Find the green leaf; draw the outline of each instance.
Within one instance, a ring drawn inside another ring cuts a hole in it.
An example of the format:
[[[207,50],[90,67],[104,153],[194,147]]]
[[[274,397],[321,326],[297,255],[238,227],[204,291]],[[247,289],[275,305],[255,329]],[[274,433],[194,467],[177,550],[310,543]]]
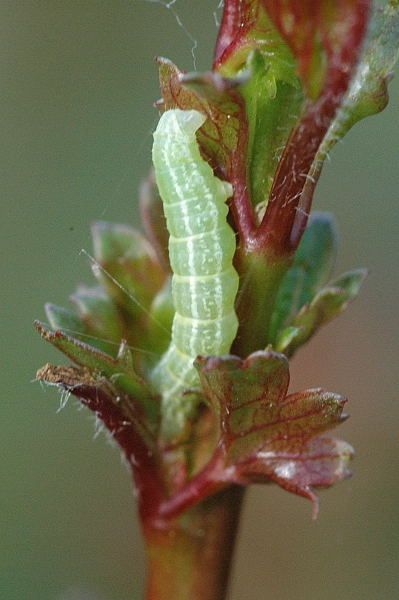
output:
[[[100,291],[100,298],[98,302],[91,296],[87,305],[84,301],[85,292],[88,291],[89,295],[91,290],[82,286],[79,290],[82,293],[80,299],[82,303],[78,308],[80,316],[74,311],[48,303],[44,306],[47,318],[51,327],[54,331],[59,330],[68,335],[87,343],[96,348],[114,356],[118,350],[118,346],[122,336],[119,325],[119,318],[112,303],[109,309],[109,314],[107,310],[110,300]],[[109,329],[106,326],[107,322],[104,318],[108,314],[112,316]],[[109,332],[115,331],[118,333],[113,338]],[[72,298],[76,298],[76,294]]]
[[[142,234],[128,226],[103,222],[96,222],[92,227],[92,233],[94,249],[94,257],[101,267],[100,270],[93,269],[97,277],[117,303],[125,308],[127,312],[135,316],[142,316],[143,307],[148,309],[154,295],[162,286],[165,276],[152,247]]]
[[[285,348],[284,344],[293,333],[287,331],[287,327],[291,330],[292,321],[300,309],[313,298],[316,293],[329,279],[336,259],[338,240],[335,218],[329,213],[314,213],[311,217],[295,256],[293,264],[285,276],[279,288],[271,323],[269,338],[273,344],[279,339],[278,348],[280,352]]]
[[[247,82],[241,88],[241,92],[245,99],[249,130],[249,135],[247,155],[247,162],[251,185],[251,198],[254,205],[267,202],[276,169],[284,147],[299,114],[303,99],[300,83],[295,74],[295,65],[291,54],[287,46],[283,44],[277,35],[270,28],[271,36],[266,51],[255,50],[248,58],[247,69],[250,74]]]
[[[388,85],[394,67],[399,55],[399,4],[397,0],[391,0],[386,2],[384,7],[375,7],[369,26],[369,32],[360,59],[341,107],[332,123],[318,152],[311,173],[312,178],[317,178],[320,172],[324,160],[326,156],[340,139],[361,119],[381,112],[386,106],[389,100]]]
[[[289,338],[285,329],[278,336],[275,347],[284,352],[287,356],[291,356],[298,348],[310,339],[319,328],[343,312],[351,301],[355,299],[367,274],[366,270],[360,269],[346,273],[330,283],[325,287],[319,291],[309,304],[304,305],[292,322],[292,327],[296,328],[297,332]],[[284,344],[284,339],[288,340],[288,344]]]
[[[277,167],[285,145],[301,111],[303,100],[302,86],[297,73],[296,64],[292,51],[260,3],[249,0],[235,7],[234,2],[226,3],[224,9],[226,17],[223,21],[217,47],[215,69],[224,76],[234,79],[239,75],[243,76],[243,82],[239,90],[245,101],[245,111],[248,122],[248,131],[242,130],[244,137],[248,136],[248,145],[246,153],[246,160],[249,177],[251,199],[254,206],[266,204]],[[221,49],[225,44],[229,44],[225,52]]]
[[[364,118],[382,111],[388,103],[388,84],[391,74],[399,55],[399,4],[397,0],[391,0],[383,7],[376,7],[370,24],[368,37],[366,41],[362,55],[341,110],[329,131],[322,148],[325,152],[331,148],[335,141],[343,136],[355,123]]]
[[[142,350],[147,350],[148,336],[148,330],[151,319],[149,312],[154,297],[162,287],[166,276],[149,242],[137,231],[127,226],[102,222],[96,222],[92,228],[95,261],[93,265],[93,270],[95,275],[117,307],[124,326],[123,331],[126,338],[130,345]]]
[[[87,336],[88,332],[86,326],[74,311],[49,303],[45,303],[45,309],[46,315],[50,325],[53,330],[61,330],[68,334],[71,334],[80,339],[84,340]]]
[[[80,284],[75,293],[70,296],[70,300],[74,305],[79,316],[86,328],[87,333],[91,336],[90,343],[94,346],[110,354],[115,355],[121,340],[124,336],[119,314],[113,302],[101,287],[88,287]]]
[[[145,381],[137,375],[126,359],[125,352],[125,348],[119,358],[115,358],[79,340],[67,335],[60,330],[53,332],[37,320],[35,323],[36,328],[44,340],[49,342],[58,349],[79,366],[84,367],[95,373],[101,374],[112,382],[115,387],[128,394],[133,398],[139,401],[152,423],[157,419],[159,410],[159,404],[153,397]]]
[[[301,328],[292,326],[288,326],[280,331],[275,344],[276,351],[281,352],[285,352],[292,342],[297,338],[301,331]]]

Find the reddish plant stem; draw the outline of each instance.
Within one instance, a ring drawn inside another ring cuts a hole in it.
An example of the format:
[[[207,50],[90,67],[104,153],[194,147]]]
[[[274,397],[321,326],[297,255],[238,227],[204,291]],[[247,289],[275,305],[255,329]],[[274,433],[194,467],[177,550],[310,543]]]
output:
[[[201,503],[187,512],[179,519],[172,521],[160,528],[144,522],[143,529],[147,547],[148,565],[148,575],[147,600],[224,600],[226,595],[243,494],[243,489],[231,485],[229,488]]]
[[[140,518],[147,527],[163,530],[169,528],[171,521],[226,486],[222,479],[221,474],[223,470],[223,452],[222,448],[217,449],[212,458],[201,471],[172,496],[168,497],[159,466],[158,450],[147,437],[145,442],[140,430],[139,415],[136,415],[131,403],[120,402],[116,405],[113,394],[105,387],[92,385],[78,384],[70,385],[62,384],[63,388],[75,395],[88,408],[100,419],[122,450],[131,467],[139,501]]]
[[[187,482],[187,484],[171,497],[160,504],[156,517],[158,524],[161,524],[180,515],[197,504],[223,488],[227,485],[222,481],[221,475],[223,471],[223,453],[217,449],[212,458],[200,472]]]
[[[124,412],[124,406],[115,404],[114,397],[105,388],[86,385],[76,385],[72,387],[63,386],[73,394],[99,418],[119,445],[132,469],[135,484],[139,501],[139,510],[141,519],[148,520],[158,513],[159,507],[165,499],[165,488],[158,463],[156,448],[148,445],[138,431],[139,427],[135,426],[133,414]]]
[[[130,402],[128,412],[125,403],[115,404],[114,398],[105,387],[81,384],[70,386],[63,384],[64,388],[73,394],[99,418],[123,451],[131,467],[139,501],[140,518],[147,527],[158,529],[168,529],[174,519],[226,486],[220,475],[223,469],[223,453],[221,449],[216,451],[211,459],[204,468],[176,493],[168,498],[157,457],[158,453],[156,448],[145,442],[139,431],[141,425],[137,423],[138,417],[134,413]]]
[[[312,203],[314,191],[317,181],[316,177],[309,175],[317,153],[340,103],[332,93],[315,104],[308,103],[300,123],[294,131],[291,138],[286,147],[275,177],[266,213],[256,235],[255,246],[261,248],[269,247],[277,254],[293,254],[297,248],[306,226]],[[318,169],[317,177],[322,170]]]
[[[305,229],[312,202],[316,179],[311,177],[310,172],[317,152],[334,115],[337,106],[330,96],[315,104],[308,103],[300,123],[294,131],[291,138],[286,147],[276,174],[265,216],[257,232],[255,246],[262,248],[268,247],[278,254],[286,254],[291,255],[296,249]]]
[[[145,442],[140,430],[140,416],[124,397],[116,397],[113,388],[105,381],[95,381],[82,370],[75,368],[52,367],[48,365],[41,371],[39,379],[59,385],[73,394],[101,420],[122,449],[132,469],[139,498],[140,518],[147,547],[148,567],[147,600],[223,600],[226,594],[243,493],[243,489],[232,485],[218,494],[212,475],[220,465],[219,460],[214,460],[177,495],[167,500],[155,450],[151,448],[151,439]],[[205,497],[210,494],[216,494],[209,498]],[[179,514],[179,518],[171,517]]]
[[[247,179],[248,177],[246,161],[248,141],[249,137],[248,124],[243,103],[243,99],[238,95],[236,95],[236,102],[240,104],[241,108],[241,120],[238,135],[237,145],[231,157],[231,161],[229,167],[229,180],[232,184],[234,189],[234,195],[231,204],[231,209],[236,227],[240,237],[240,242],[245,248],[251,245],[256,229],[255,216],[250,196],[249,187]]]

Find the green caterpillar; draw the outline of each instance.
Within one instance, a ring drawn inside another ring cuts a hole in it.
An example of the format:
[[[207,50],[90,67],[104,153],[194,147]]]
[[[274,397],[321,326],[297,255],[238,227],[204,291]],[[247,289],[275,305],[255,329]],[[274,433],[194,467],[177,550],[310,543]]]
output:
[[[219,355],[228,353],[237,332],[238,322],[234,309],[239,280],[232,263],[236,247],[234,232],[226,221],[228,210],[226,201],[233,193],[232,186],[216,177],[208,163],[201,157],[195,134],[207,119],[199,111],[174,109],[163,113],[154,135],[153,158],[156,180],[163,202],[169,235],[169,253],[173,273],[172,290],[175,312],[170,346],[152,373],[152,381],[162,396],[165,431],[177,432],[183,424],[185,416],[192,408],[188,399],[182,398],[182,391],[198,385],[198,375],[192,363],[198,355]]]

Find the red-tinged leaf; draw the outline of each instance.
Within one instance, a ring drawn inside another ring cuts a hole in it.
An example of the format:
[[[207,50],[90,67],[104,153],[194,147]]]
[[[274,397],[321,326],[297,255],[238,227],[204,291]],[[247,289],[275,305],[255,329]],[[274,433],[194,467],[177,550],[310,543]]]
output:
[[[227,0],[224,5],[224,11],[215,53],[214,69],[231,74],[233,64],[235,73],[243,66],[250,51],[256,48],[262,49],[266,48],[270,57],[276,49],[277,38],[274,27],[291,50],[296,59],[299,73],[310,98],[314,99],[331,87],[337,93],[355,64],[365,32],[371,1],[367,0],[305,0],[299,2],[295,0]],[[281,41],[278,45],[281,52]],[[225,71],[228,63],[229,70]],[[273,63],[274,57],[269,61]]]
[[[288,448],[299,440],[307,439],[324,431],[334,427],[346,418],[342,413],[343,407],[346,401],[343,397],[325,391],[321,389],[314,389],[291,395],[275,404],[270,401],[259,408],[247,430],[241,427],[234,432],[236,439],[231,443],[228,455],[230,462],[236,462],[252,448],[273,448],[275,444]],[[234,423],[234,412],[231,425]]]
[[[180,71],[171,61],[164,59],[158,59],[162,100],[158,105],[164,110],[178,108],[186,110],[195,109],[206,115],[207,120],[196,135],[203,155],[212,165],[215,170],[226,177],[231,159],[231,153],[237,148],[240,124],[240,120],[245,121],[245,115],[239,95],[233,93],[238,83],[225,79],[214,73],[198,74],[186,74]]]
[[[244,100],[236,88],[243,83],[243,78],[227,79],[216,73],[194,74],[183,74],[170,60],[158,59],[162,100],[157,104],[162,111],[175,108],[199,110],[208,118],[197,134],[198,142],[203,156],[212,166],[216,174],[232,183],[234,190],[234,196],[232,200],[232,209],[236,225],[244,239],[250,236],[255,224],[250,202],[247,182],[246,165],[246,148],[248,140],[248,127]]]
[[[320,434],[336,426],[347,417],[341,413],[346,400],[341,396],[317,388],[286,396],[289,380],[288,363],[285,356],[269,350],[256,352],[244,360],[234,356],[216,357],[199,357],[196,362],[204,395],[219,422],[219,439],[214,454],[202,470],[198,473],[173,497],[160,508],[163,518],[172,518],[231,483],[242,485],[253,483],[274,481],[287,490],[311,499],[317,508],[317,499],[312,487],[326,487],[349,475],[347,464],[352,455],[351,447],[339,440],[322,438]]]
[[[272,449],[266,447],[259,452],[254,459],[239,469],[239,475],[246,483],[272,480],[286,490],[311,500],[313,504],[313,516],[316,517],[318,513],[318,498],[313,489],[318,487],[326,488],[350,476],[351,472],[348,465],[353,456],[353,448],[345,442],[336,438],[316,437],[304,441],[299,438],[295,444],[288,445],[283,441],[273,445]]]
[[[263,4],[282,35],[289,45],[297,59],[300,74],[310,97],[315,98],[329,86],[340,86],[340,80],[347,77],[356,61],[365,31],[370,4],[370,0],[303,0],[299,2],[295,0],[263,0]]]
[[[255,51],[261,53],[267,61],[267,70],[284,80],[291,80],[296,79],[295,68],[295,63],[290,49],[271,19],[260,0],[244,0],[239,2],[234,0],[225,2],[222,22],[215,52],[214,71],[229,77],[234,77],[246,67],[248,57]]]
[[[236,0],[225,0],[224,5],[224,10],[215,51],[215,68],[224,63],[230,53],[231,54],[240,42],[255,26],[258,18],[259,10],[259,0],[243,0],[239,2]]]
[[[274,445],[283,446],[289,449],[291,445],[310,438],[336,426],[343,420],[342,412],[346,399],[336,394],[330,393],[318,388],[286,396],[289,380],[288,362],[285,356],[272,351],[252,353],[245,361],[236,357],[202,358],[197,360],[203,392],[219,417],[221,441],[224,451],[226,465],[236,465],[247,460],[255,453],[265,448],[273,449]]]
[[[318,50],[315,40],[319,39],[326,58],[326,66],[317,91],[307,89],[309,97],[302,116],[290,137],[279,164],[271,191],[268,206],[258,233],[258,246],[267,246],[278,254],[292,254],[298,245],[307,223],[316,182],[322,167],[314,168],[316,159],[320,162],[319,150],[345,96],[357,64],[367,28],[370,2],[366,0],[340,0],[334,3],[327,0],[317,2],[310,0],[300,3],[289,0],[288,2],[265,0],[265,5],[299,60],[306,85],[306,74],[313,62],[313,53]],[[304,36],[302,27],[310,31]],[[314,78],[311,68],[308,77]]]
[[[289,380],[288,362],[285,356],[272,351],[260,351],[251,355],[244,361],[238,357],[233,356],[219,357],[201,357],[197,359],[196,366],[199,372],[203,391],[209,402],[220,419],[223,431],[227,434],[230,428],[231,411],[236,411],[244,408],[251,416],[260,404],[267,402],[277,403],[281,397],[285,397],[288,388]]]

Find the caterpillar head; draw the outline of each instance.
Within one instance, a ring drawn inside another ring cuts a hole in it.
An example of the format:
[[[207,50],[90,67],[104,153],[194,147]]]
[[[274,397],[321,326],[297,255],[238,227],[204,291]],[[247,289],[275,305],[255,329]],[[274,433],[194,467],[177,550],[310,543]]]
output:
[[[169,110],[162,114],[156,131],[154,135],[166,135],[180,138],[183,136],[188,137],[192,137],[195,133],[206,121],[206,116],[200,112],[195,110],[190,110],[172,109],[174,110]]]

